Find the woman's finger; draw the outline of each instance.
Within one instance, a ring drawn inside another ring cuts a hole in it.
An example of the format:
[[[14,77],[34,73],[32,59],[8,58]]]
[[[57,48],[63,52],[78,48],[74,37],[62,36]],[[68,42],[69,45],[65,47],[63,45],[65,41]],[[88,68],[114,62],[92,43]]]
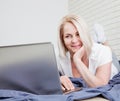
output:
[[[62,76],[60,79],[61,82],[63,87],[67,90],[71,90],[75,88],[74,87],[72,83],[68,77],[66,76]]]

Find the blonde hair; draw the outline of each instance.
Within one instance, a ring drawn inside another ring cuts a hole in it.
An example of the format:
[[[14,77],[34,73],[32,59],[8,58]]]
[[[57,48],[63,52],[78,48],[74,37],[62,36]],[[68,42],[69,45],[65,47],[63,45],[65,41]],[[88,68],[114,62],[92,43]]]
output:
[[[78,32],[80,36],[81,42],[82,40],[83,46],[84,46],[87,53],[87,56],[89,56],[91,51],[92,44],[92,40],[88,32],[88,30],[87,26],[82,17],[79,17],[75,15],[68,15],[64,17],[63,18],[61,21],[61,23],[58,30],[59,31],[58,38],[58,45],[60,58],[61,56],[62,58],[66,57],[66,54],[68,51],[64,44],[63,36],[64,32],[63,31],[65,23],[68,22],[72,23],[77,29]]]

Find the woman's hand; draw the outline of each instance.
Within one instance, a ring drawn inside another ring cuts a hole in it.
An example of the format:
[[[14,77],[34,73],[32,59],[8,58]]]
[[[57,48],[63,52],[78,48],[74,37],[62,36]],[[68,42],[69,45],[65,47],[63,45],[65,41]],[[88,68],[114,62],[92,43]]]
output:
[[[74,63],[75,61],[80,59],[81,61],[85,56],[85,50],[83,45],[74,55],[73,57]]]
[[[71,90],[75,88],[70,79],[68,78],[70,77],[65,76],[61,76],[60,79],[62,86],[61,84],[62,88],[63,91],[67,90]]]

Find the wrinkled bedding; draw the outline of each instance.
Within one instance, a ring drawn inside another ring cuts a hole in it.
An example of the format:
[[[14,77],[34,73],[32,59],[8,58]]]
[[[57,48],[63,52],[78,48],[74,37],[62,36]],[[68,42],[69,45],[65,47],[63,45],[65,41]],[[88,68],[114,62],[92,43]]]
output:
[[[75,79],[73,78],[71,79],[75,85],[82,85],[83,87],[84,88],[80,91],[74,92],[66,95],[62,94],[64,95],[38,95],[25,92],[12,90],[8,90],[0,89],[0,101],[68,101],[81,100],[89,98],[98,97],[96,96],[101,96],[111,101],[119,101],[120,99],[120,72],[112,78],[107,85],[95,88],[90,88],[86,87],[83,81],[79,79]]]

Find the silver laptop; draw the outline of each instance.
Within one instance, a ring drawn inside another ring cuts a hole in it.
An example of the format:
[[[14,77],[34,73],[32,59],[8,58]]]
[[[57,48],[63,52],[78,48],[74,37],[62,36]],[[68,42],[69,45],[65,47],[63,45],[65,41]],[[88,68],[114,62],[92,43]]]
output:
[[[36,94],[62,94],[61,86],[60,83],[59,79],[59,75],[57,67],[56,59],[53,45],[49,42],[45,42],[47,43],[26,44],[21,45],[5,46],[0,47],[0,89],[7,89],[23,91]]]
[[[27,44],[8,46],[4,46],[0,47],[0,89],[7,89],[14,90],[23,91],[35,94],[45,95],[52,94],[63,94],[59,78],[59,74],[57,66],[57,63],[54,50],[52,43],[48,42],[44,43]],[[71,93],[71,92],[80,90],[78,87],[77,89],[70,91],[65,91],[64,94],[66,94]]]

